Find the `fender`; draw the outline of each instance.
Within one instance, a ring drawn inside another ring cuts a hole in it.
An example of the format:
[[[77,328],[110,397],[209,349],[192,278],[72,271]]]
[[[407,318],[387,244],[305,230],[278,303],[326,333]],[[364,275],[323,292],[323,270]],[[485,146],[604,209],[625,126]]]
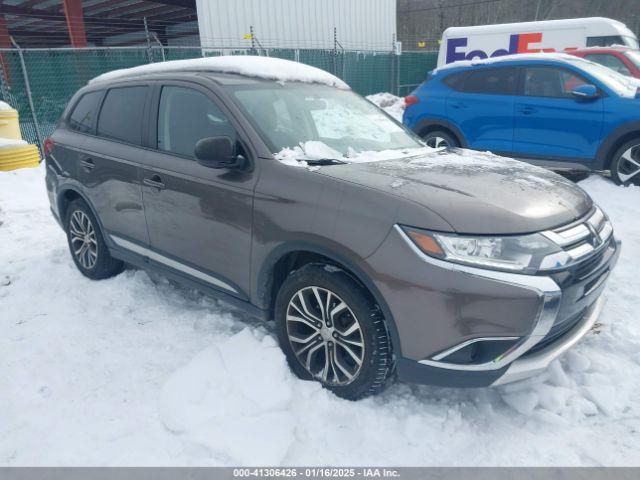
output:
[[[322,255],[344,266],[351,272],[355,279],[364,285],[372,295],[377,304],[381,309],[385,319],[393,343],[394,353],[397,357],[401,357],[400,345],[400,341],[395,321],[391,312],[383,296],[369,277],[364,270],[340,254],[326,248],[313,243],[302,241],[295,241],[282,244],[271,251],[263,263],[257,278],[259,289],[257,293],[258,297],[255,302],[259,308],[269,308],[268,290],[265,286],[270,285],[270,281],[273,277],[273,270],[277,262],[287,254],[296,251],[306,251]]]
[[[64,218],[62,218],[61,209],[65,193],[69,191],[72,191],[82,198],[89,207],[98,223],[100,230],[103,234],[104,240],[109,248],[113,248],[114,246],[108,235],[104,235],[105,230],[100,218],[98,215],[96,210],[89,198],[82,190],[79,183],[69,179],[63,184],[59,184],[56,200],[56,205],[58,210],[58,214],[61,226],[63,227]]]
[[[619,140],[626,135],[631,133],[636,132],[638,137],[640,137],[640,121],[633,121],[620,126],[608,135],[601,144],[596,154],[594,169],[604,170],[608,168],[609,155],[612,149]]]
[[[419,135],[419,132],[425,128],[435,125],[441,126],[453,132],[460,141],[462,148],[468,148],[468,143],[465,137],[460,129],[452,123],[445,119],[439,118],[426,117],[428,118],[421,118],[412,129],[415,133]]]

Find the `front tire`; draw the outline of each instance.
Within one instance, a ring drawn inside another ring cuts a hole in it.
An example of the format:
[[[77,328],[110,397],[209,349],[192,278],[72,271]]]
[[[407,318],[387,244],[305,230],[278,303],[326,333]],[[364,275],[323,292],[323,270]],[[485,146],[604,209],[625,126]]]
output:
[[[393,369],[393,361],[390,341],[383,316],[366,291],[345,272],[337,268],[314,264],[305,266],[288,276],[277,295],[275,307],[276,328],[280,345],[293,372],[302,379],[319,381],[323,386],[342,398],[354,400],[378,393],[383,390]]]
[[[429,147],[434,148],[455,148],[460,146],[460,143],[457,138],[448,132],[441,130],[434,130],[427,133],[421,136],[425,142]]]
[[[640,137],[626,143],[617,150],[612,159],[610,168],[612,180],[618,185],[626,185],[634,183],[640,184]]]
[[[84,200],[76,199],[69,204],[66,212],[65,225],[70,252],[76,266],[81,273],[87,277],[94,280],[109,278],[119,274],[124,268],[123,262],[115,259],[109,254],[97,221],[91,210]]]

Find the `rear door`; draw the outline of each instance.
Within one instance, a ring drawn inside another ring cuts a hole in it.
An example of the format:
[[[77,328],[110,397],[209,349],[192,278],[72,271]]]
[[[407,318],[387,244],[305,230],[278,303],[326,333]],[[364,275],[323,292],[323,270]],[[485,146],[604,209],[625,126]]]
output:
[[[96,210],[106,235],[124,238],[144,245],[149,244],[142,202],[138,162],[146,151],[143,145],[143,121],[151,87],[144,84],[129,84],[108,89],[102,101],[94,135],[87,136],[81,156],[78,177]]]
[[[253,192],[257,176],[256,165],[234,170],[208,168],[196,162],[194,152],[196,143],[205,137],[228,136],[234,141],[239,152],[248,157],[246,146],[231,115],[210,91],[198,85],[186,82],[171,82],[156,85],[151,118],[150,143],[155,152],[147,156],[142,174],[142,189],[151,250],[149,258],[179,272],[197,279],[206,285],[241,298],[249,291],[249,273],[252,231]]]
[[[550,66],[529,66],[524,68],[522,94],[516,98],[515,108],[514,153],[526,157],[563,161],[589,161],[594,158],[600,140],[603,121],[603,98],[587,100],[580,99],[572,96],[571,91],[578,86],[590,82],[578,74],[562,67]]]
[[[453,91],[447,98],[447,116],[464,134],[470,148],[480,150],[489,150],[497,152],[507,152],[512,150],[513,134],[514,96],[518,83],[518,69],[508,67],[493,67],[472,70],[463,80],[452,85]]]

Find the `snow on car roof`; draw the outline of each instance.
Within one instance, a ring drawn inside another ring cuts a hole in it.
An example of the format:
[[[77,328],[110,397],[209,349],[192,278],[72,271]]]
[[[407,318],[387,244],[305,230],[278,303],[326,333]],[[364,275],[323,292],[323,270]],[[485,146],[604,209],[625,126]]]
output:
[[[547,60],[552,60],[570,62],[575,62],[577,57],[564,53],[557,52],[553,53],[527,53],[486,58],[483,59],[477,58],[470,60],[462,60],[443,65],[433,70],[434,74],[440,71],[452,68],[466,67],[471,66],[483,65],[509,61]]]
[[[279,81],[282,82],[293,81],[324,84],[343,89],[350,89],[347,84],[335,76],[321,69],[300,63],[288,60],[259,56],[239,55],[237,56],[222,56],[170,61],[143,65],[135,67],[107,72],[92,79],[89,83],[157,73],[181,71],[201,71],[237,74],[245,76]]]

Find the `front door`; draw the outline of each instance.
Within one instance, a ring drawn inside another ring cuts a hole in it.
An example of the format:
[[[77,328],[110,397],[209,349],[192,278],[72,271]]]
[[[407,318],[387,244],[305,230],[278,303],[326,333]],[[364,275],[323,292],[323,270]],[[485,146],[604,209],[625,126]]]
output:
[[[590,161],[594,159],[600,139],[603,122],[603,98],[582,100],[572,95],[571,91],[578,86],[589,82],[577,74],[561,67],[541,66],[525,68],[523,95],[517,97],[515,104],[514,155],[552,160],[569,161]]]
[[[157,92],[153,111],[158,113],[151,123],[154,133],[150,136],[156,151],[147,156],[141,174],[143,198],[151,251],[148,258],[200,281],[209,286],[245,299],[249,288],[249,275],[252,226],[253,192],[257,176],[255,168],[234,169],[212,169],[195,162],[194,151],[196,143],[203,138],[218,136],[229,136],[241,150],[241,141],[229,115],[208,90],[195,86],[176,83],[162,85]]]

